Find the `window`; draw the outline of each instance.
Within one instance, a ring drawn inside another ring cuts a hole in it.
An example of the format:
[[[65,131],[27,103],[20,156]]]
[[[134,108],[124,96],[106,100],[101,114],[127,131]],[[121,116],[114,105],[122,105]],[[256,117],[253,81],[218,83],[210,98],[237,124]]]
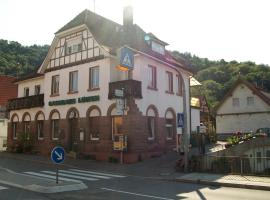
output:
[[[239,107],[240,105],[239,98],[233,98],[232,101],[233,107]]]
[[[157,80],[156,75],[157,77],[156,71],[156,67],[152,66],[149,65],[148,68],[148,88],[153,89],[157,89]]]
[[[165,53],[165,47],[162,45],[153,41],[152,42],[152,50],[160,54],[164,55]]]
[[[30,122],[28,121],[26,121],[23,123],[24,127],[24,133],[27,140],[31,139],[30,138]]]
[[[58,95],[59,93],[59,75],[54,75],[56,76],[52,76],[52,82],[51,91],[51,95]]]
[[[247,106],[253,106],[254,104],[254,97],[247,97]]]
[[[147,118],[148,130],[148,140],[153,140],[155,135],[154,132],[155,134],[155,118],[153,117],[149,117]]]
[[[40,93],[40,85],[35,85],[35,95],[39,95]]]
[[[113,116],[112,119],[112,139],[114,135],[122,134],[123,118],[120,116]]]
[[[270,150],[267,150],[266,153],[266,158],[269,162],[270,158]]]
[[[169,93],[173,93],[173,73],[169,72],[165,72],[167,73],[167,91],[165,92]]]
[[[30,88],[26,87],[24,89],[24,97],[28,97],[29,95],[29,89]]]
[[[7,139],[3,139],[3,146],[1,147],[7,147]]]
[[[44,135],[43,126],[44,128],[44,121],[42,120],[38,120],[37,123],[37,129],[38,139],[43,139]]]
[[[256,155],[257,160],[257,164],[261,163],[261,152],[257,152]]]
[[[13,139],[17,139],[17,130],[18,122],[12,122],[12,131]]]
[[[167,139],[172,139],[173,137],[173,120],[171,119],[166,119],[166,125],[167,135]]]
[[[99,67],[91,67],[89,73],[89,88],[90,90],[94,89],[98,89],[99,87]]]
[[[59,126],[59,119],[52,119],[51,121],[51,125],[52,139],[54,140],[58,140],[59,138],[59,129],[60,131]]]
[[[182,96],[183,92],[182,94],[182,89],[183,85],[182,80],[180,75],[177,75],[177,84],[178,88],[177,93],[178,95]]]
[[[99,140],[100,135],[99,130],[99,117],[91,117],[89,118],[90,132],[90,140]]]
[[[70,72],[69,75],[69,92],[74,93],[72,92],[77,92],[78,90],[78,71],[72,71],[74,72]]]
[[[82,50],[82,41],[81,37],[77,37],[79,38],[72,39],[68,41],[67,40],[65,51],[66,55],[67,55],[79,52]]]

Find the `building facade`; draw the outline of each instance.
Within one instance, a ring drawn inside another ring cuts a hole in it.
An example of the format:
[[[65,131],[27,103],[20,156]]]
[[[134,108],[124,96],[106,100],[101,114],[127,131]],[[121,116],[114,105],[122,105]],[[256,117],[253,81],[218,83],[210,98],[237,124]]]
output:
[[[254,132],[260,128],[265,128],[270,126],[270,93],[264,91],[256,87],[252,84],[244,80],[239,79],[231,89],[225,96],[218,106],[216,110],[216,126],[217,136],[222,139],[237,132],[246,133]]]
[[[17,87],[13,82],[16,78],[14,77],[2,75],[0,75],[0,151],[6,150],[7,145],[7,141],[8,123],[8,114],[6,109],[6,105],[9,98],[15,98],[17,95]]]
[[[117,135],[127,135],[127,149],[124,153],[124,162],[129,163],[164,153],[175,148],[177,131],[182,131],[176,128],[177,114],[189,110],[189,96],[188,92],[190,71],[184,64],[172,57],[170,53],[165,49],[166,43],[150,33],[146,33],[138,26],[133,23],[131,8],[126,8],[124,12],[124,21],[123,26],[87,10],[81,13],[57,32],[46,57],[36,74],[26,78],[17,80],[18,88],[18,98],[9,101],[10,118],[8,144],[11,150],[18,143],[19,135],[24,133],[33,140],[33,148],[43,154],[48,154],[55,145],[62,145],[67,152],[74,151],[81,155],[85,155],[97,160],[107,160],[112,157],[119,159],[119,152],[113,150],[113,143]],[[117,52],[123,45],[134,51],[134,69],[129,71],[119,70]],[[115,95],[115,90],[124,90],[124,113],[118,106],[120,101]],[[186,116],[189,118],[189,111]],[[187,128],[187,132],[191,131]]]

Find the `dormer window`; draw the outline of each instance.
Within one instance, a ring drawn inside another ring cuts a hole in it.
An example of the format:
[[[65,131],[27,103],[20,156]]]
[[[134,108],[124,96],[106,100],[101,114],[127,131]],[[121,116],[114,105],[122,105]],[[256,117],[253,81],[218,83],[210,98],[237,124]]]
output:
[[[154,41],[152,41],[152,50],[160,54],[164,55],[165,53],[165,47],[162,45]]]
[[[82,38],[80,37],[75,37],[77,38],[73,38],[67,41],[66,44],[66,50],[65,48],[66,55],[67,55],[79,52],[82,50]]]

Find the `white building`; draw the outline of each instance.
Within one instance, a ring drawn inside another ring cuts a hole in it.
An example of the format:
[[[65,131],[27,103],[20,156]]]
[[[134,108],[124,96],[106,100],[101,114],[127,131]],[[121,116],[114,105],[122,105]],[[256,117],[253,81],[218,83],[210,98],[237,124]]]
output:
[[[239,79],[225,96],[216,109],[216,128],[217,134],[219,138],[224,138],[234,133],[239,132],[245,133],[254,132],[259,128],[270,127],[270,94],[258,88],[244,80]]]
[[[57,144],[63,145],[67,151],[73,151],[102,160],[107,160],[109,156],[118,158],[119,152],[113,151],[113,139],[115,135],[122,134],[128,136],[128,148],[124,158],[124,162],[133,162],[171,150],[175,147],[177,130],[176,123],[177,113],[182,113],[186,111],[186,118],[190,119],[189,106],[189,96],[188,92],[190,71],[184,64],[177,60],[165,49],[166,43],[150,33],[145,33],[138,25],[133,24],[132,9],[126,8],[124,12],[124,23],[121,25],[87,10],[82,12],[57,32],[45,59],[35,75],[27,78],[17,80],[18,88],[18,98],[9,103],[10,115],[9,138],[8,145],[12,151],[18,140],[18,135],[24,133],[29,134],[34,141],[34,149],[46,155]],[[118,64],[116,51],[125,45],[134,52],[134,69],[130,71],[121,71],[116,68]],[[126,108],[123,115],[116,110],[115,89],[124,89],[124,94],[126,101]],[[188,120],[186,133],[190,133],[190,124]]]

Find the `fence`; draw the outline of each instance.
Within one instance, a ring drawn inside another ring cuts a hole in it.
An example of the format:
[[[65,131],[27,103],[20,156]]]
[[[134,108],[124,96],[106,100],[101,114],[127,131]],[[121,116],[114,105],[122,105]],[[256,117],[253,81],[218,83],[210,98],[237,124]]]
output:
[[[191,171],[202,172],[218,173],[225,174],[230,174],[253,175],[261,175],[270,176],[270,157],[250,157],[230,156],[211,156],[207,155],[203,156],[191,157],[190,164],[189,166]]]

